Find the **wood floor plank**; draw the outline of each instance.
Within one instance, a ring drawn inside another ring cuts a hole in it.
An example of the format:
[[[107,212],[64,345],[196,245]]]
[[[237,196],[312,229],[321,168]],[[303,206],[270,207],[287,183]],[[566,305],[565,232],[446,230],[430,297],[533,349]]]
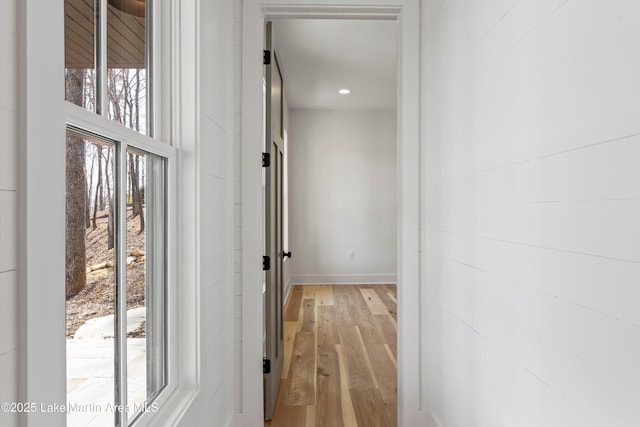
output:
[[[340,382],[342,414],[343,420],[345,427],[357,426],[357,424],[355,412],[349,389],[349,383],[348,378],[349,376],[347,364],[342,345],[336,345],[335,347],[338,358],[340,373]]]
[[[286,379],[285,380],[281,380],[275,405],[273,417],[271,420],[265,420],[265,426],[273,427],[278,425],[278,421],[282,421],[283,416],[282,415],[283,410],[282,409],[283,406],[286,406],[286,393],[288,389],[288,383]]]
[[[284,321],[284,349],[285,357],[284,357],[282,374],[281,378],[286,379],[288,376],[292,352],[296,334],[300,329],[302,322],[298,321]]]
[[[331,306],[317,306],[317,334],[318,338],[317,340],[319,345],[326,344],[340,344],[339,333],[337,327],[336,313],[335,306],[329,305]]]
[[[353,388],[349,390],[355,413],[357,422],[359,426],[376,427],[388,427],[392,425],[393,421],[388,419],[387,412],[385,409],[383,400],[378,390],[374,388]]]
[[[373,288],[360,288],[360,291],[372,315],[384,315],[389,314],[388,308],[386,304],[384,304],[379,295],[377,290]]]
[[[395,295],[390,292],[386,292],[387,296],[395,303],[397,304],[397,300]]]
[[[347,286],[347,295],[352,314],[353,320],[360,320],[361,316],[367,317],[370,313],[368,308],[363,297],[359,286]],[[354,313],[357,317],[353,316]]]
[[[377,376],[370,361],[369,356],[367,353],[367,347],[363,341],[362,336],[360,332],[359,327],[356,326],[357,334],[360,341],[360,344],[365,351],[363,353],[363,357],[361,361],[367,368],[369,372],[375,388],[380,388],[377,380]]]
[[[384,338],[384,342],[390,347],[394,354],[397,358],[397,328],[396,324],[393,320],[389,315],[378,315],[374,317],[376,322],[381,333]]]
[[[397,285],[395,284],[385,284],[386,288],[392,293],[394,299],[398,297],[396,297],[397,293]]]
[[[298,332],[295,339],[290,366],[290,370],[287,381],[288,382],[287,403],[288,406],[303,406],[315,404],[315,388],[316,366],[315,338],[313,332]]]
[[[301,332],[315,332],[316,328],[316,303],[315,299],[306,298],[302,300],[303,308],[303,321],[302,325]]]
[[[392,317],[397,318],[397,303],[394,296],[392,299],[393,294],[389,291],[387,285],[381,285],[377,286],[373,289],[381,301],[385,306],[388,312]],[[378,313],[381,314],[386,314],[384,313]]]
[[[335,307],[336,317],[337,324],[344,325],[353,323],[353,319],[351,315],[350,305],[349,301],[348,292],[348,286],[334,286],[332,290],[333,290],[334,307]]]
[[[386,350],[385,344],[374,344],[365,346],[368,359],[374,373],[375,373],[378,386],[378,388],[386,387],[392,389],[397,389],[397,375],[394,369],[389,369],[389,367],[393,365],[393,362]]]
[[[393,364],[395,369],[397,370],[397,361],[396,357],[388,344],[384,344],[384,346]]]
[[[349,300],[350,315],[354,325],[358,325],[365,344],[380,344],[385,342],[383,337],[380,332],[374,318],[369,309],[361,292],[359,286],[347,286],[348,290],[347,296]]]
[[[285,308],[285,312],[284,321],[294,321],[298,320],[300,312],[300,306],[302,301],[303,295],[303,288],[299,285],[293,285],[289,294],[288,301]]]
[[[341,384],[339,360],[335,345],[331,344],[318,344],[318,351],[317,386],[315,423],[319,426],[333,426],[337,427],[344,426],[341,393]]]
[[[278,412],[278,419],[274,418],[271,423],[271,427],[281,427],[304,426],[306,425],[307,413],[307,406],[287,406],[286,410]]]
[[[365,349],[359,336],[355,326],[345,326],[339,325],[338,328],[341,342],[345,344],[344,348],[345,364],[347,368],[348,381],[350,389],[355,388],[360,389],[375,388],[375,384],[368,367],[365,362]]]
[[[317,410],[315,405],[310,405],[306,407],[306,420],[305,427],[315,427],[316,425],[316,416]],[[319,426],[323,426],[321,423]]]
[[[303,285],[304,294],[304,298],[311,298],[315,299],[318,305],[332,305],[334,304],[332,288],[330,285]]]
[[[384,387],[380,387],[378,391],[379,391],[382,401],[384,411],[386,415],[386,419],[388,423],[388,426],[394,427],[397,426],[397,388]]]
[[[264,426],[301,427],[367,427],[371,426],[394,427],[397,423],[397,323],[391,313],[396,311],[394,300],[396,293],[396,285],[316,285],[304,288],[296,285],[292,288],[285,310],[285,318],[293,319],[284,322],[285,364],[273,420]]]
[[[306,426],[307,417],[307,406],[288,406],[286,400],[286,394],[289,384],[287,380],[282,380],[281,382],[275,409],[273,419],[265,422],[265,426],[274,427]]]

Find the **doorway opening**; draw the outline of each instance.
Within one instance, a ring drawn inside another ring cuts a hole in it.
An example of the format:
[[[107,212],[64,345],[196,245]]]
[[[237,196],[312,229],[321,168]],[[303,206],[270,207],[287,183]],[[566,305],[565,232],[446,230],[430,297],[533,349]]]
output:
[[[238,425],[257,425],[262,423],[263,410],[262,363],[264,311],[262,293],[262,260],[264,244],[261,229],[263,220],[261,216],[262,170],[254,167],[262,155],[262,78],[264,35],[263,30],[266,20],[289,18],[322,19],[376,19],[397,21],[399,38],[398,51],[397,146],[397,199],[398,351],[398,425],[413,425],[423,421],[420,409],[420,322],[419,247],[420,237],[419,218],[420,158],[419,141],[419,64],[419,9],[417,0],[406,0],[387,5],[384,1],[364,1],[355,6],[345,7],[338,2],[326,1],[322,7],[309,0],[290,1],[287,5],[270,0],[245,0],[243,7],[242,65],[243,69],[242,122],[242,217],[243,231],[242,242],[243,308],[242,331],[242,411],[237,417]]]
[[[265,252],[271,261],[265,276],[265,359],[269,372],[265,373],[265,419],[279,423],[286,412],[299,412],[307,407],[326,407],[319,411],[307,411],[309,421],[328,425],[323,413],[341,413],[340,407],[354,407],[359,423],[364,425],[380,406],[388,408],[394,415],[379,414],[384,426],[396,425],[396,324],[395,285],[391,300],[383,286],[397,282],[397,190],[396,181],[397,24],[396,20],[288,19],[267,21],[265,32],[265,142],[263,148],[268,160],[264,166],[265,198]],[[319,305],[300,317],[295,309],[283,318],[282,306],[292,284],[304,285],[304,307]],[[317,400],[337,386],[340,377],[341,394],[353,394],[353,406],[349,395],[330,401]],[[318,301],[313,285],[361,284],[363,289],[328,286],[320,288],[325,301]],[[322,341],[324,327],[342,331],[331,339]],[[286,222],[285,193],[291,194],[290,223]],[[305,348],[315,335],[325,348]],[[362,346],[351,346],[354,337],[362,337]],[[336,355],[340,349],[350,356],[338,360]],[[359,363],[365,360],[371,369],[363,371]],[[286,244],[285,233],[291,227],[290,242]],[[284,141],[289,133],[292,139],[285,150]],[[323,375],[315,374],[319,366],[325,366]],[[291,180],[283,179],[286,166]],[[380,351],[385,344],[390,351]],[[376,287],[384,291],[378,295]]]

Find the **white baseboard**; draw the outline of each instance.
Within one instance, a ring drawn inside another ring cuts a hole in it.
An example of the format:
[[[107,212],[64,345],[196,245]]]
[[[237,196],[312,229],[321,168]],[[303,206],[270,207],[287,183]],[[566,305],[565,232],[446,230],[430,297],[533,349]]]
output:
[[[289,282],[293,284],[384,284],[397,283],[397,274],[303,274],[301,275],[291,275]]]

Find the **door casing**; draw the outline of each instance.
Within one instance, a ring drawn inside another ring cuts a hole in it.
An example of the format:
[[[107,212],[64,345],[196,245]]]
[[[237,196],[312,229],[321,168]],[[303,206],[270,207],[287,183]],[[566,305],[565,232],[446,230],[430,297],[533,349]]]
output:
[[[421,307],[423,298],[420,281],[421,241],[427,242],[426,227],[420,227],[421,206],[428,215],[428,205],[420,199],[421,176],[420,163],[420,9],[419,0],[350,0],[348,7],[341,0],[243,0],[242,58],[242,278],[242,343],[241,375],[242,379],[242,404],[235,420],[236,426],[251,426],[262,425],[263,408],[262,367],[262,334],[263,328],[262,273],[261,264],[263,247],[261,207],[262,179],[260,164],[262,145],[262,51],[264,44],[264,25],[266,20],[282,18],[326,19],[366,19],[397,20],[399,32],[397,134],[398,212],[398,426],[428,425],[429,413],[421,404],[426,401],[423,385],[427,365],[424,340],[425,333],[421,329]]]

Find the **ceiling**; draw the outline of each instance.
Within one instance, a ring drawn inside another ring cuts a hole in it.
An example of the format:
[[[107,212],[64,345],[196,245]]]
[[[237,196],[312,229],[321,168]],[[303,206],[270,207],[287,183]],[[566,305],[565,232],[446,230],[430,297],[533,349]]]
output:
[[[388,110],[396,108],[397,56],[397,22],[377,20],[284,19],[273,22],[273,33],[276,55],[282,70],[287,100],[290,109]],[[338,95],[338,89],[349,88],[351,93],[347,95]]]
[[[107,68],[145,68],[145,20],[123,12],[108,4],[107,9]],[[95,0],[65,0],[65,68],[95,68],[95,42],[94,38],[95,14]]]

